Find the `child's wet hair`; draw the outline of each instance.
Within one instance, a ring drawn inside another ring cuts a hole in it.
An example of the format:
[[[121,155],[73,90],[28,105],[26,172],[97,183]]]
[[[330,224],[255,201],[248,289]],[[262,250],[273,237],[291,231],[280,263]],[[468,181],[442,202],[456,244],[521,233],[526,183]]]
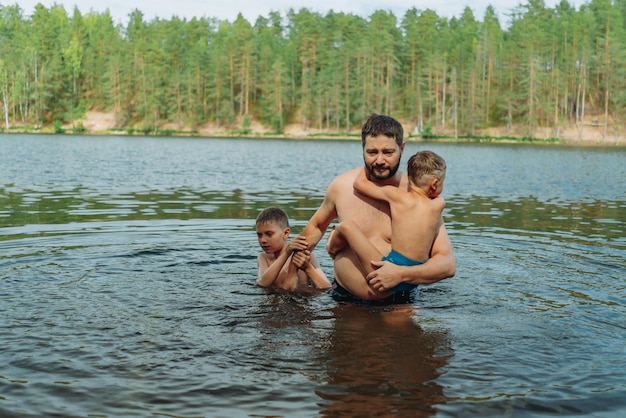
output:
[[[410,181],[414,184],[420,187],[424,186],[433,178],[440,180],[444,178],[446,170],[446,162],[441,156],[431,151],[419,151],[408,159],[407,166],[407,174]]]
[[[272,222],[276,224],[283,229],[289,228],[289,222],[288,217],[285,211],[277,207],[268,207],[259,214],[256,219],[256,225]]]

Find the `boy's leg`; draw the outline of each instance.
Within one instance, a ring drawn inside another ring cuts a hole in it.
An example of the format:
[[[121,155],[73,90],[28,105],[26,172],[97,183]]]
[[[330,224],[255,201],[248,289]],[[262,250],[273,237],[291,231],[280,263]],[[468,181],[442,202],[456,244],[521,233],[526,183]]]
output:
[[[333,241],[337,241],[337,245],[329,241],[329,246],[332,247],[341,245],[340,249],[348,245],[357,257],[359,262],[359,267],[365,276],[374,270],[371,264],[372,260],[380,261],[383,256],[363,233],[356,223],[349,221],[345,221],[340,223],[334,231]],[[336,249],[335,253],[340,250]]]
[[[337,233],[336,226],[333,226],[330,232],[327,240],[326,247],[327,252],[332,259],[334,259],[336,254],[344,248],[347,244],[345,240],[342,235]]]

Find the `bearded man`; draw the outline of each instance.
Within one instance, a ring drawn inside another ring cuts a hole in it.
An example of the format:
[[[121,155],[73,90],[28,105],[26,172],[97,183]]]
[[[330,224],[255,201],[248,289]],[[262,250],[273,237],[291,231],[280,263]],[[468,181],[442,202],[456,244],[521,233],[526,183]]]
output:
[[[429,284],[451,277],[455,274],[455,260],[452,246],[443,223],[431,248],[430,258],[424,264],[412,266],[399,266],[386,261],[372,260],[373,272],[367,274],[360,269],[358,258],[348,245],[336,251],[336,244],[331,256],[334,262],[333,297],[338,300],[377,301],[384,303],[404,303],[410,300],[411,296],[410,292],[405,291],[393,293],[389,290],[401,283],[408,283],[416,285]],[[388,254],[391,248],[391,226],[389,206],[387,202],[370,198],[357,192],[353,187],[355,178],[364,168],[358,167],[340,175],[333,180],[328,187],[322,204],[308,222],[301,235],[306,238],[309,249],[313,249],[319,242],[333,220],[345,221],[350,220],[358,225],[361,230],[381,254]],[[390,185],[406,188],[408,183],[407,175],[398,170],[405,145],[402,125],[391,116],[372,114],[362,126],[362,147],[364,162],[370,180],[382,185]],[[354,286],[359,281],[366,281],[369,285],[364,290],[363,286]]]

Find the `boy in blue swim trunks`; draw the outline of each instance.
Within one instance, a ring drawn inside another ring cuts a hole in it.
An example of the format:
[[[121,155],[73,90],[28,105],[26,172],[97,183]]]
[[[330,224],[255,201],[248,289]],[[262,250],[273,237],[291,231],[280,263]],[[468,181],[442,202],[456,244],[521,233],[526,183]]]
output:
[[[388,185],[380,185],[368,180],[367,170],[361,170],[354,183],[354,188],[357,192],[372,198],[387,201],[390,208],[392,233],[391,238],[391,252],[386,255],[381,254],[362,232],[356,223],[349,221],[342,222],[332,231],[327,248],[331,257],[347,244],[355,251],[360,263],[360,268],[366,277],[374,269],[371,264],[371,260],[386,260],[398,265],[410,266],[425,263],[429,258],[432,245],[442,224],[442,212],[446,203],[440,196],[443,189],[446,167],[445,160],[434,152],[428,151],[421,151],[412,156],[407,163],[408,187],[404,189]],[[416,285],[402,283],[389,290],[394,292],[414,289]],[[369,285],[364,281],[361,286]]]

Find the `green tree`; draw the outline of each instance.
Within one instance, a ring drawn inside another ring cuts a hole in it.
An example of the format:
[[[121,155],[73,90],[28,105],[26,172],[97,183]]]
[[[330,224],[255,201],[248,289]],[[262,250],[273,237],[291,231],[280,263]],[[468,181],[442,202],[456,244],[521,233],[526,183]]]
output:
[[[235,50],[231,40],[231,23],[224,21],[219,24],[217,32],[210,47],[210,67],[211,81],[209,87],[209,94],[213,103],[213,115],[212,119],[216,122],[218,126],[224,125],[228,126],[233,124],[236,118],[234,107],[234,70]]]
[[[455,76],[453,104],[455,127],[460,118],[461,125],[470,135],[474,135],[479,116],[482,112],[479,96],[481,68],[479,48],[480,28],[471,10],[466,6],[460,19],[452,19],[450,25],[454,40],[449,44],[453,46],[448,53],[449,61]],[[446,117],[450,112],[446,106],[447,88],[449,73],[443,73],[440,125],[446,127]]]
[[[79,78],[83,72],[83,67],[82,63],[83,57],[83,43],[81,42],[79,30],[72,35],[72,36],[62,51],[63,61],[68,73],[71,75],[71,94],[72,98],[69,111],[69,119],[72,123],[74,120],[74,111],[80,101],[78,84],[79,82]],[[82,18],[75,8],[75,17],[72,19],[82,19]],[[79,117],[84,115],[78,115]]]
[[[365,50],[365,76],[368,87],[365,91],[365,98],[371,109],[383,113],[392,114],[395,110],[395,95],[400,91],[396,89],[396,79],[399,75],[399,63],[401,40],[401,33],[398,27],[396,17],[390,12],[379,10],[371,15],[365,38],[365,42],[362,46]]]
[[[551,43],[549,42],[547,28],[551,21],[550,16],[551,10],[546,8],[543,0],[529,0],[528,4],[521,6],[516,13],[511,28],[511,44],[507,47],[514,48],[517,60],[519,64],[518,71],[514,70],[513,78],[515,85],[511,87],[516,94],[516,107],[519,111],[526,126],[526,132],[529,137],[533,137],[535,129],[540,123],[541,119],[545,117],[545,106],[548,102],[541,100],[546,98],[545,89],[549,73],[553,65],[550,52]]]
[[[287,27],[289,41],[293,43],[293,47],[297,54],[299,66],[299,70],[298,74],[294,74],[296,87],[300,93],[297,98],[299,102],[299,108],[301,116],[302,126],[307,131],[316,117],[317,101],[319,97],[316,87],[318,66],[318,51],[323,47],[319,44],[322,37],[320,30],[322,26],[322,17],[317,13],[312,12],[307,9],[302,9],[296,13],[291,9],[287,15],[288,22]]]
[[[239,13],[232,26],[232,41],[231,46],[235,46],[233,72],[232,76],[234,84],[234,96],[238,105],[238,116],[242,117],[250,112],[250,98],[251,94],[254,63],[254,56],[253,52],[254,40],[254,34],[250,23]]]
[[[31,27],[29,32],[36,52],[35,85],[34,91],[35,107],[38,121],[41,125],[47,120],[64,120],[72,104],[71,97],[70,78],[66,76],[66,69],[64,65],[62,52],[69,38],[69,20],[63,7],[56,5],[49,10],[42,5],[38,3],[31,19]]]
[[[603,138],[606,139],[609,127],[611,114],[615,118],[619,116],[619,111],[624,109],[624,103],[626,83],[624,79],[625,73],[623,67],[626,63],[626,52],[623,40],[626,35],[621,11],[618,6],[609,0],[594,0],[589,4],[595,15],[597,29],[595,50],[596,78],[597,97],[601,97],[603,113]]]
[[[482,119],[485,126],[491,126],[495,110],[495,102],[494,98],[498,93],[496,83],[495,74],[497,70],[496,65],[501,54],[504,40],[504,33],[501,27],[494,8],[492,6],[488,6],[480,29],[477,55],[479,75],[479,98],[480,102],[479,106],[482,110]]]
[[[119,67],[123,46],[119,26],[114,26],[111,15],[107,11],[101,14],[91,13],[84,17],[83,22],[84,27],[82,68],[83,88],[83,98],[92,108],[103,110],[114,108],[118,113],[121,108],[121,92]],[[112,72],[111,65],[116,65],[117,71]]]
[[[285,125],[290,103],[289,99],[291,86],[290,79],[290,74],[286,60],[285,43],[282,36],[283,28],[280,16],[277,12],[271,12],[269,18],[259,17],[255,24],[255,44],[256,57],[254,61],[256,65],[254,83],[253,99],[257,106],[257,112],[261,120],[270,125],[276,132],[282,132]]]

